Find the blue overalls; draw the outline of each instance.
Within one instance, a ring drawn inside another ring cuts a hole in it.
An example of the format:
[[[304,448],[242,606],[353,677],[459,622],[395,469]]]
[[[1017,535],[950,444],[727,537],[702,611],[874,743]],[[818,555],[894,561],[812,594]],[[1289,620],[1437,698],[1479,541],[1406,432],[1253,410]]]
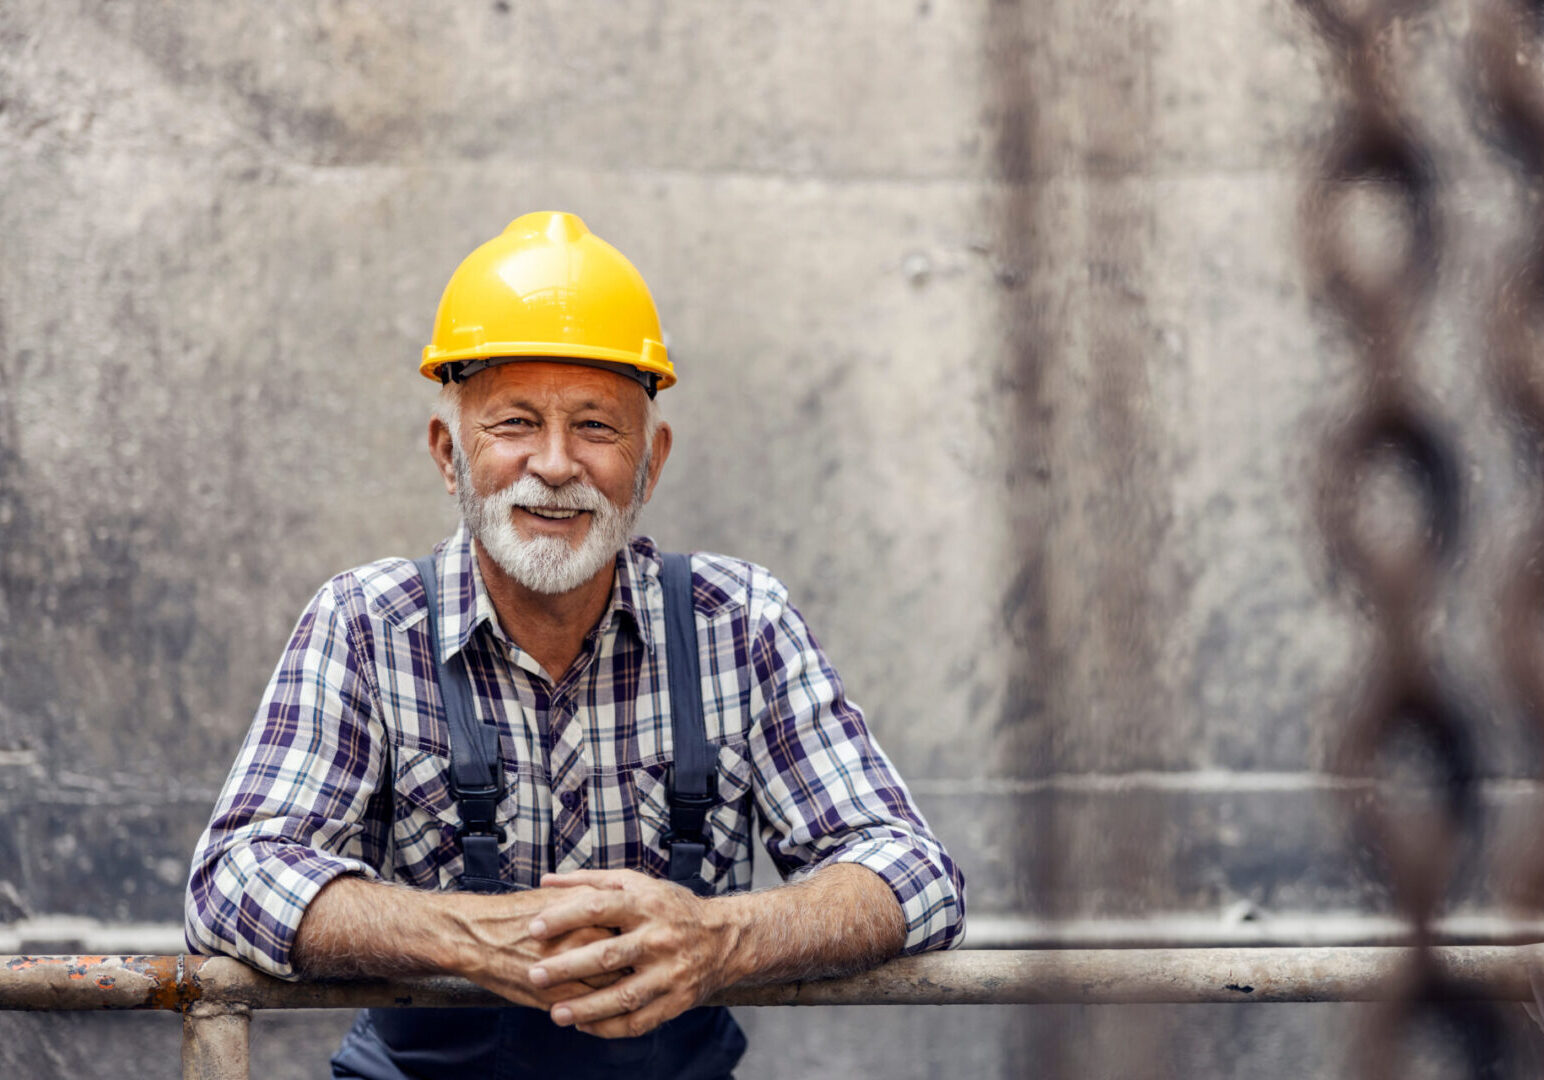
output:
[[[694,1008],[642,1037],[605,1040],[554,1024],[543,1010],[511,1005],[498,1008],[362,1009],[332,1061],[333,1077],[361,1080],[523,1080],[528,1077],[544,1080],[726,1080],[745,1050],[745,1038],[726,1008]],[[666,641],[675,761],[670,789],[669,878],[704,896],[713,891],[699,873],[706,850],[706,815],[716,802],[713,751],[705,738],[688,556],[666,553],[662,575],[665,599]],[[476,720],[466,671],[459,654],[438,665],[438,680],[449,732],[452,792],[463,822],[457,836],[464,857],[463,890],[505,894],[525,888],[500,877],[496,809],[504,790],[497,729]],[[424,585],[431,656],[439,658],[435,569],[432,556],[416,560]]]

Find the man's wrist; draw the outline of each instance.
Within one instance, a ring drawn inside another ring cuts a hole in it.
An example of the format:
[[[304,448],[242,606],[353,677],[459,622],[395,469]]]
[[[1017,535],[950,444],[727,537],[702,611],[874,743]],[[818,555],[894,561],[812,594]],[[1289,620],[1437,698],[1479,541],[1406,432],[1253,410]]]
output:
[[[720,989],[740,983],[756,983],[794,978],[819,978],[861,970],[895,956],[904,944],[906,928],[903,912],[893,892],[878,874],[858,864],[845,863],[828,866],[799,881],[760,891],[713,898],[705,902],[713,912],[715,924],[724,928],[726,945],[720,967],[723,979]]]
[[[294,955],[298,970],[310,975],[391,977],[424,974],[453,974],[470,978],[487,965],[492,940],[487,925],[490,916],[501,921],[537,907],[514,896],[491,897],[476,894],[419,890],[346,874],[331,881],[312,899],[296,935]]]
[[[747,947],[751,940],[747,933],[753,928],[756,918],[756,909],[750,898],[755,894],[742,893],[726,896],[705,898],[702,902],[703,923],[709,934],[718,941],[717,953],[718,957],[716,985],[712,989],[716,991],[732,986],[751,976],[755,969],[755,960]]]
[[[476,912],[466,902],[466,894],[437,893],[433,904],[430,925],[425,927],[424,944],[430,961],[437,972],[456,975],[475,980],[479,970],[479,962],[485,958],[487,949],[476,933]]]
[[[490,965],[500,946],[525,935],[525,925],[540,909],[544,902],[534,890],[507,894],[484,894],[457,892],[434,893],[435,925],[427,928],[426,938],[439,971],[477,981],[492,973]]]

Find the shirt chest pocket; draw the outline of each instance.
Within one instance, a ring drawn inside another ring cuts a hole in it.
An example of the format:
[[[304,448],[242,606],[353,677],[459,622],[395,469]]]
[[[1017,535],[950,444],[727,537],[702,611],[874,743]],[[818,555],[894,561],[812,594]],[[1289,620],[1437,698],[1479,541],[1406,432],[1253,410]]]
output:
[[[700,873],[718,891],[749,887],[752,810],[750,762],[742,745],[720,745],[717,756],[715,805],[707,817],[708,850]],[[639,858],[634,865],[655,877],[668,877],[668,852],[665,841],[670,829],[668,796],[670,761],[648,763],[633,771]]]
[[[395,768],[392,817],[392,835],[394,850],[394,880],[421,888],[446,889],[455,888],[462,872],[462,857],[455,837],[462,821],[450,788],[450,760],[447,756],[425,751],[400,751]],[[499,807],[498,821],[506,826],[514,820],[517,807],[517,788],[506,780],[507,792]]]

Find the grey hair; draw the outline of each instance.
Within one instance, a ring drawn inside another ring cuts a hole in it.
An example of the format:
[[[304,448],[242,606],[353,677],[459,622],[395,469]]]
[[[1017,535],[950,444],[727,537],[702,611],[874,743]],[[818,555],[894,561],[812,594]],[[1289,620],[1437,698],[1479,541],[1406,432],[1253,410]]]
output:
[[[452,436],[454,446],[459,449],[461,442],[460,424],[462,384],[453,381],[443,384],[434,409],[434,415],[446,425]],[[653,439],[664,418],[656,396],[647,400],[644,436],[646,448],[652,449]]]
[[[460,383],[451,381],[443,384],[434,408],[434,414],[450,431],[454,445],[459,448],[461,440],[460,427],[460,403],[462,388]]]

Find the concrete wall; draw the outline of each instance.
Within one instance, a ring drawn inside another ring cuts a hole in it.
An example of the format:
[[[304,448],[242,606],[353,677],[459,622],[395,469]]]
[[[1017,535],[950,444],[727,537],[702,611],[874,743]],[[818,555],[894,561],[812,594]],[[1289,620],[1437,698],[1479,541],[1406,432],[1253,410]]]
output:
[[[1322,47],[1289,4],[1160,2],[532,3],[401,5],[344,0],[7,1],[0,9],[0,884],[0,924],[34,927],[54,917],[93,917],[119,938],[157,944],[176,921],[189,852],[294,617],[320,580],[368,558],[425,551],[454,521],[422,444],[432,387],[413,372],[443,281],[463,254],[529,208],[571,208],[633,258],[655,289],[682,382],[662,398],[678,444],[645,526],[668,546],[727,551],[771,565],[787,582],[969,881],[972,913],[1093,918],[1220,913],[1243,902],[1269,912],[1386,911],[1387,898],[1324,774],[1360,653],[1359,624],[1323,560],[1310,504],[1321,431],[1348,399],[1352,354],[1312,309],[1294,230],[1305,158],[1331,118]],[[1061,1063],[1070,1075],[1234,1075],[1241,1054],[1257,1076],[1337,1074],[1358,1009],[768,1011],[745,1017],[756,1044],[743,1076],[1017,1076]],[[1516,480],[1472,357],[1489,253],[1513,230],[1511,189],[1466,125],[1457,84],[1466,19],[1449,3],[1411,24],[1424,101],[1454,193],[1455,255],[1422,360],[1479,488],[1471,508],[1503,528]],[[144,1075],[175,1075],[175,1026],[158,1018],[0,1017],[0,1071],[65,1076],[125,1047],[143,1051]],[[309,1076],[341,1018],[261,1019],[262,1076]],[[1485,572],[1472,570],[1451,624],[1465,678],[1486,684]],[[1529,763],[1506,713],[1485,718],[1484,759],[1494,775],[1524,775]],[[1454,893],[1482,903],[1487,877],[1474,871]]]

